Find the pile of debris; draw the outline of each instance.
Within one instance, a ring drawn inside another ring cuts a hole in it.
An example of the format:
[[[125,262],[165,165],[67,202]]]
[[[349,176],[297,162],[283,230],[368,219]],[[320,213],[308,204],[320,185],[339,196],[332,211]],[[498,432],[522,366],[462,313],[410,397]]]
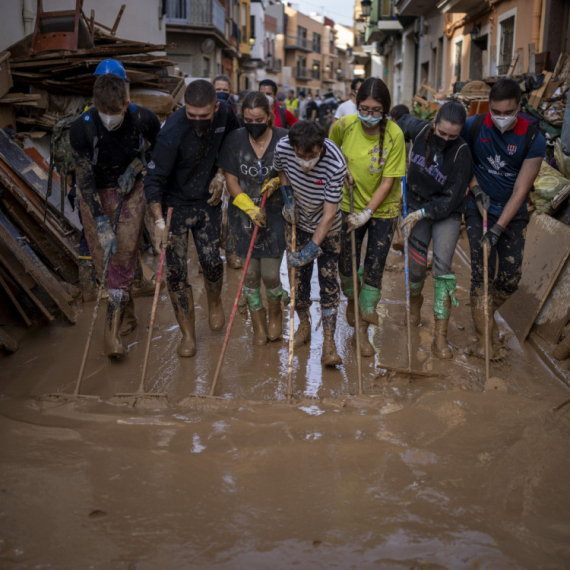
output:
[[[37,24],[34,33],[0,53],[0,298],[6,301],[6,311],[30,327],[33,320],[51,322],[60,315],[69,323],[75,323],[80,292],[75,286],[78,282],[78,252],[82,227],[78,214],[66,197],[67,178],[54,173],[51,188],[48,183],[51,131],[61,118],[80,114],[90,103],[95,78],[93,73],[100,62],[106,59],[118,59],[124,64],[129,82],[129,97],[133,103],[149,108],[163,121],[175,110],[184,93],[185,79],[168,74],[175,64],[164,57],[166,46],[121,39],[114,35],[123,11],[123,5],[113,28],[107,32],[95,27],[94,13],[89,20],[82,12],[79,29],[74,45],[59,49],[56,42],[68,37],[70,33],[53,33],[53,29]],[[0,328],[0,346],[12,351],[17,348],[17,343]],[[49,13],[38,13],[38,19],[49,19]],[[56,19],[49,24],[60,25]]]

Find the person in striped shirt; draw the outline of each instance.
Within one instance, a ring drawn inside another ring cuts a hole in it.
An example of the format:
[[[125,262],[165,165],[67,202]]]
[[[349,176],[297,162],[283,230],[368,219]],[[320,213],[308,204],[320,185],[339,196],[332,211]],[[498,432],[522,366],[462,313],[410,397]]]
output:
[[[335,366],[343,363],[337,352],[334,338],[340,294],[338,279],[338,263],[340,252],[340,233],[342,221],[339,205],[342,199],[343,182],[346,171],[346,163],[339,148],[325,137],[325,130],[319,125],[311,121],[300,121],[290,129],[288,137],[284,137],[277,143],[274,154],[274,165],[279,174],[284,202],[283,214],[287,222],[286,228],[287,259],[289,267],[296,267],[296,308],[300,321],[294,340],[294,348],[299,348],[311,341],[311,326],[309,318],[311,280],[313,269],[313,261],[317,259],[324,338],[321,361],[326,366]],[[292,224],[296,224],[296,241],[292,249]]]

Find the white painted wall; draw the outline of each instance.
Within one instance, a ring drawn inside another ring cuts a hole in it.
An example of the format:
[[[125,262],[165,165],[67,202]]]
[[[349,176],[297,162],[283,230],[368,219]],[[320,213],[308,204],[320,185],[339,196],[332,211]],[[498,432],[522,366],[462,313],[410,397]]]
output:
[[[95,20],[112,28],[122,3],[126,3],[126,7],[116,34],[120,38],[159,44],[166,43],[165,25],[163,20],[159,18],[162,4],[162,0],[126,0],[122,2],[115,0],[84,0],[84,12],[89,17],[91,9],[95,9]],[[0,50],[3,50],[25,37],[23,14],[25,5],[29,7],[33,17],[32,31],[35,24],[37,0],[0,0],[0,6],[2,17],[0,23]],[[43,0],[44,11],[73,9],[75,5],[75,0]]]

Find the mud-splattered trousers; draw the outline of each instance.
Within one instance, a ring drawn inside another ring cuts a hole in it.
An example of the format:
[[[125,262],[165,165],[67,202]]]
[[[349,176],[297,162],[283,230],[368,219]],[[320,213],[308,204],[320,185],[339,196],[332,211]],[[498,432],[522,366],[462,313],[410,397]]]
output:
[[[119,290],[130,291],[136,270],[139,243],[142,230],[146,204],[142,181],[139,181],[124,199],[117,229],[115,233],[117,242],[117,253],[110,258],[107,286],[108,290]],[[103,273],[104,253],[99,244],[98,234],[93,217],[90,210],[81,197],[80,202],[80,208],[85,234],[97,273],[100,279]],[[121,193],[113,188],[96,189],[104,214],[108,215],[113,227]]]
[[[433,263],[431,271],[433,277],[439,277],[452,274],[451,266],[461,227],[461,213],[453,213],[447,218],[435,221],[425,218],[419,221],[413,228],[409,237],[409,266],[411,283],[421,283],[426,279],[428,251],[433,238]]]
[[[223,264],[220,254],[220,235],[222,216],[221,206],[211,206],[204,202],[192,206],[180,205],[173,208],[171,224],[171,239],[166,250],[167,272],[167,284],[170,291],[182,291],[187,287],[188,233],[192,233],[200,263],[206,280],[212,283],[217,282],[223,275]]]
[[[501,236],[494,251],[489,254],[488,268],[490,289],[494,290],[500,298],[506,299],[516,291],[522,275],[522,264],[528,219],[526,215],[517,219],[516,215]],[[472,272],[471,289],[471,295],[482,295],[484,286],[483,257],[483,249],[480,243],[483,232],[483,223],[482,218],[477,209],[468,209],[465,215],[466,227],[471,253],[471,268]],[[488,228],[492,227],[499,219],[495,216],[488,213]]]
[[[340,289],[338,277],[338,264],[340,253],[340,232],[329,232],[320,246],[322,253],[317,259],[318,276],[320,291],[321,312],[328,309],[337,310],[340,300]],[[314,263],[310,263],[304,266],[297,267],[295,283],[296,293],[296,309],[299,314],[307,313],[312,303],[310,299],[312,273]],[[297,228],[295,251],[299,251],[306,246],[314,235]],[[287,246],[287,251],[291,251],[292,239],[292,226],[287,223],[285,235]],[[289,266],[289,278],[291,283],[291,270]]]
[[[364,263],[364,283],[381,291],[382,279],[387,257],[389,252],[395,229],[396,218],[372,218],[364,225],[355,229],[357,269],[360,267],[361,251],[364,238],[368,231],[367,248]],[[346,231],[348,213],[342,212],[341,250],[339,268],[342,276],[348,278],[352,276],[352,260],[351,237]]]

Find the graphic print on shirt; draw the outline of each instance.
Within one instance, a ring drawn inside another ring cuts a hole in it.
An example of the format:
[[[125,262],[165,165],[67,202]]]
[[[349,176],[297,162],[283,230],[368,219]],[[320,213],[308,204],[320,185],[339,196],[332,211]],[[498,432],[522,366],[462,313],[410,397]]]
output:
[[[378,162],[380,149],[375,145],[372,149],[368,151],[368,154],[371,155],[371,163],[369,167],[369,172],[379,173],[381,172],[386,162],[388,153],[385,149],[382,154],[382,158],[377,167],[376,164]]]
[[[487,157],[488,162],[493,166],[494,172],[492,172],[498,175],[502,175],[498,171],[503,168],[506,164],[506,162],[502,160],[501,156],[497,154],[494,158],[492,157]]]
[[[433,156],[433,164],[427,168],[425,166],[425,156],[411,151],[411,162],[416,164],[422,168],[425,173],[432,177],[442,186],[444,186],[447,180],[448,176],[443,174],[440,169],[442,168],[443,164],[443,155],[442,158],[442,162],[439,166],[437,163],[437,154]]]

